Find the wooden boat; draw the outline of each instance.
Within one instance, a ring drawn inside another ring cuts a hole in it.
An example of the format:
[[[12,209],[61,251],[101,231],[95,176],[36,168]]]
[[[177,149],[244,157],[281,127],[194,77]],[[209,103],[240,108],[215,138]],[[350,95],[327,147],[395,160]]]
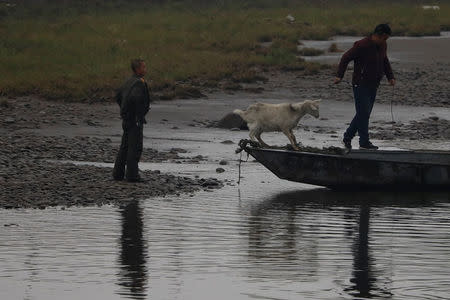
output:
[[[278,149],[262,148],[256,143],[246,140],[241,140],[238,151],[244,150],[281,179],[327,187],[334,189],[350,189],[371,188],[419,190],[424,189],[450,189],[450,152],[442,151],[364,150],[353,150],[349,152],[342,151],[320,152],[294,151]]]

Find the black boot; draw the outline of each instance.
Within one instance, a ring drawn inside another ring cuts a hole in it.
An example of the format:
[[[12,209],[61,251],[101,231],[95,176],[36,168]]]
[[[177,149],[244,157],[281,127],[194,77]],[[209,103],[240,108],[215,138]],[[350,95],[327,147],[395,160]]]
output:
[[[360,149],[369,150],[377,150],[379,147],[376,146],[371,143],[372,142],[366,142],[368,143],[360,144]]]
[[[342,141],[344,145],[347,150],[351,150],[352,148],[351,139],[349,139],[344,137],[343,141]]]
[[[141,176],[137,175],[139,176],[132,178],[126,178],[126,181],[128,182],[141,183],[146,181],[142,179]]]

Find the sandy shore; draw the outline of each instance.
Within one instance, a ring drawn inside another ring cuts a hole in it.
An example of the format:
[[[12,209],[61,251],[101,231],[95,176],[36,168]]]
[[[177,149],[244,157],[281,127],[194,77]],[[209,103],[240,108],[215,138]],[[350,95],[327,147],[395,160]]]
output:
[[[306,146],[323,147],[339,146],[342,133],[354,113],[350,86],[344,83],[337,86],[332,84],[333,76],[331,68],[312,75],[307,75],[301,71],[260,71],[269,80],[252,84],[243,84],[235,90],[203,90],[208,98],[153,103],[144,132],[144,142],[145,148],[142,159],[144,183],[134,184],[112,181],[111,168],[120,141],[121,127],[117,104],[55,103],[32,97],[0,98],[0,121],[2,138],[0,142],[0,207],[6,208],[84,205],[123,204],[130,200],[184,193],[220,188],[224,184],[234,184],[235,175],[228,172],[228,164],[237,165],[235,151],[237,140],[248,137],[248,132],[214,128],[218,120],[236,108],[244,108],[257,101],[276,103],[321,98],[321,119],[305,117],[296,131],[297,138]],[[450,98],[448,78],[450,78],[450,58],[444,55],[437,61],[430,60],[423,62],[394,60],[393,65],[398,81],[395,92],[384,83],[380,88],[371,123],[372,137],[381,147],[443,149],[450,148]],[[271,145],[285,145],[288,140],[280,133],[266,133],[263,138]],[[391,123],[390,105],[385,104],[394,99],[395,124]],[[440,50],[445,52],[450,46],[443,40]],[[405,47],[411,47],[410,42],[405,42]]]

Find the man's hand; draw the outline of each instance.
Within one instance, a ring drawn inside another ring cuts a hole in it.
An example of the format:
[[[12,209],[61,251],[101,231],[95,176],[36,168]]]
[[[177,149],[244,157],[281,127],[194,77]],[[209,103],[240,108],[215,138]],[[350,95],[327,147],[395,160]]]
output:
[[[336,77],[335,76],[334,84],[337,84],[341,82],[342,78]]]
[[[394,79],[390,79],[389,82],[390,85],[393,86],[396,84],[396,80]]]

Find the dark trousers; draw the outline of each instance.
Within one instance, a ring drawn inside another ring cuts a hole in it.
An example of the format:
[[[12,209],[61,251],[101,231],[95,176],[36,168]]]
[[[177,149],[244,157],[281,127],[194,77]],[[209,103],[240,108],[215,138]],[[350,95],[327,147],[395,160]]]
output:
[[[369,134],[368,132],[369,120],[372,110],[376,96],[377,91],[377,87],[369,87],[361,85],[354,85],[353,89],[355,104],[356,113],[348,128],[344,134],[344,138],[350,140],[356,135],[356,132],[358,132],[360,145],[368,144],[369,140]]]
[[[123,121],[122,125],[123,129],[123,133],[120,148],[116,158],[114,167],[113,174],[114,179],[119,180],[123,179],[125,174],[126,180],[135,180],[139,178],[138,165],[142,153],[143,145],[143,127],[138,125],[134,122]],[[125,166],[126,168],[126,175],[125,172]]]

